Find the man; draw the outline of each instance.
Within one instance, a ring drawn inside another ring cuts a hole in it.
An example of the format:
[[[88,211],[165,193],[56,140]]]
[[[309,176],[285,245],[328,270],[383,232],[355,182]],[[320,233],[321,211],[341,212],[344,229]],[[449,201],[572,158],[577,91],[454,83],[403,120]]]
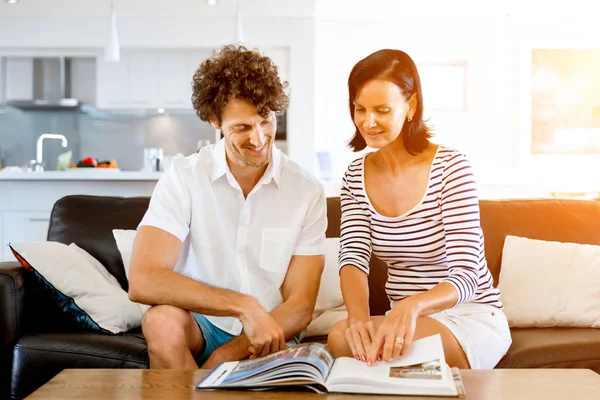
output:
[[[153,305],[144,316],[142,327],[148,346],[151,368],[213,368],[220,362],[267,355],[286,347],[286,340],[292,339],[310,323],[324,263],[323,246],[326,227],[326,201],[323,187],[318,181],[275,148],[276,113],[287,109],[288,97],[278,76],[276,67],[270,59],[243,47],[227,46],[202,64],[194,76],[192,102],[199,117],[223,133],[224,139],[188,157],[175,159],[156,185],[148,210],[140,224],[134,244],[130,271],[129,296],[132,301]]]

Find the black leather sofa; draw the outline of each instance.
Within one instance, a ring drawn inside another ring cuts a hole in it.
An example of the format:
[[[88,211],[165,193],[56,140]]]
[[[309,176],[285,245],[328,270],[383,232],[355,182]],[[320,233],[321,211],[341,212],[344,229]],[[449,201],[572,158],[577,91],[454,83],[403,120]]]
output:
[[[0,398],[22,399],[65,368],[148,368],[148,358],[146,344],[140,329],[120,335],[108,335],[78,332],[73,324],[59,311],[25,270],[16,263],[0,263]],[[56,202],[52,211],[47,239],[67,244],[74,242],[99,260],[113,274],[126,291],[128,286],[121,258],[112,234],[112,229],[136,229],[148,206],[149,198],[130,198],[79,196],[68,196]]]
[[[11,398],[20,399],[25,397],[65,368],[148,368],[148,356],[145,341],[139,329],[120,335],[108,335],[81,332],[59,311],[18,263],[0,263],[0,399]],[[548,240],[600,245],[600,202],[571,200],[510,200],[496,201],[482,200],[480,204],[482,225],[486,242],[486,257],[496,285],[499,276],[504,239],[508,234]],[[85,196],[66,196],[55,203],[51,214],[48,239],[66,244],[75,243],[99,260],[117,279],[126,291],[128,286],[121,258],[112,234],[112,229],[135,229],[148,207],[149,198],[128,198]],[[513,344],[496,368],[588,368],[600,373],[600,329],[586,328],[523,328],[511,330]],[[384,289],[388,269],[377,258],[372,256],[369,279],[371,314],[382,315],[390,307]],[[328,237],[340,237],[340,198],[328,198]],[[304,338],[306,342],[325,338]]]
[[[64,315],[53,304],[27,272],[16,261],[0,263],[0,399],[23,399],[65,368],[148,368],[149,362],[145,340],[139,328],[121,335],[108,335],[82,332]],[[66,244],[75,243],[100,261],[117,279],[125,291],[129,288],[121,257],[112,234],[112,229],[136,229],[150,203],[148,197],[130,198],[75,195],[65,197],[57,201],[52,210],[47,240]],[[335,199],[332,216],[338,221],[332,224],[327,236],[339,236],[339,200]],[[327,338],[318,338],[323,341]]]

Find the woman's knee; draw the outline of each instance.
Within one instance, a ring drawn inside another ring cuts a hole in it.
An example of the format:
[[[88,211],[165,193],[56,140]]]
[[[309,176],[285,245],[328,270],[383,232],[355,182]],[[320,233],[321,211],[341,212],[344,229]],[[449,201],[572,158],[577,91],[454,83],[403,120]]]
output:
[[[457,339],[449,329],[442,323],[434,318],[426,317],[420,317],[417,321],[415,334],[413,340],[419,339],[433,335],[440,334],[445,356],[446,362],[449,366],[464,369],[470,368],[468,360],[465,353]]]
[[[338,321],[331,329],[328,335],[328,341],[334,340],[345,339],[345,332],[348,326],[348,322],[345,318],[344,320]]]
[[[327,344],[329,348],[333,351],[335,356],[340,356],[338,355],[343,352],[342,346],[346,348],[347,344],[345,336],[345,332],[348,326],[348,320],[343,320],[336,323],[331,329],[328,335]]]

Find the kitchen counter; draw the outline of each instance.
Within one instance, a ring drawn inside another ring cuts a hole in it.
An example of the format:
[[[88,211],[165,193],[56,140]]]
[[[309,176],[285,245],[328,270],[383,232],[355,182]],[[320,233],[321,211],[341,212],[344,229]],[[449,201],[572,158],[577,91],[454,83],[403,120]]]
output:
[[[25,172],[0,171],[0,181],[142,181],[157,182],[164,172],[121,171],[106,169],[96,169],[83,168],[64,171]],[[342,183],[338,181],[321,181],[324,186],[327,197],[339,196],[339,191]]]
[[[125,171],[112,170],[108,169],[97,169],[84,168],[64,171],[28,172],[18,172],[0,171],[0,181],[157,181],[162,176],[162,172]]]
[[[46,240],[50,219],[50,214],[54,204],[60,198],[70,195],[86,195],[128,197],[150,196],[162,174],[161,172],[152,172],[80,169],[82,170],[36,172],[0,171],[0,261],[13,260],[12,254],[6,244],[10,242],[41,241]],[[102,210],[98,210],[98,214],[87,216],[91,218],[102,218]]]

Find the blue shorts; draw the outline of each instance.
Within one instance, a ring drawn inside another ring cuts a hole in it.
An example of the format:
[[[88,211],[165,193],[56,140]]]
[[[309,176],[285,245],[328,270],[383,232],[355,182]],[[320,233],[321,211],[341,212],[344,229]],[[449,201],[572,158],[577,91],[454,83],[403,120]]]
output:
[[[235,338],[236,336],[222,330],[214,325],[202,314],[192,313],[200,328],[204,341],[203,347],[200,353],[194,359],[200,368],[209,357],[216,349]],[[296,345],[300,343],[298,336],[294,336],[285,343],[288,347]]]
[[[200,368],[201,367],[214,350],[233,339],[235,336],[230,334],[215,326],[202,314],[192,313],[197,322],[202,333],[204,343],[201,352],[194,358]]]

